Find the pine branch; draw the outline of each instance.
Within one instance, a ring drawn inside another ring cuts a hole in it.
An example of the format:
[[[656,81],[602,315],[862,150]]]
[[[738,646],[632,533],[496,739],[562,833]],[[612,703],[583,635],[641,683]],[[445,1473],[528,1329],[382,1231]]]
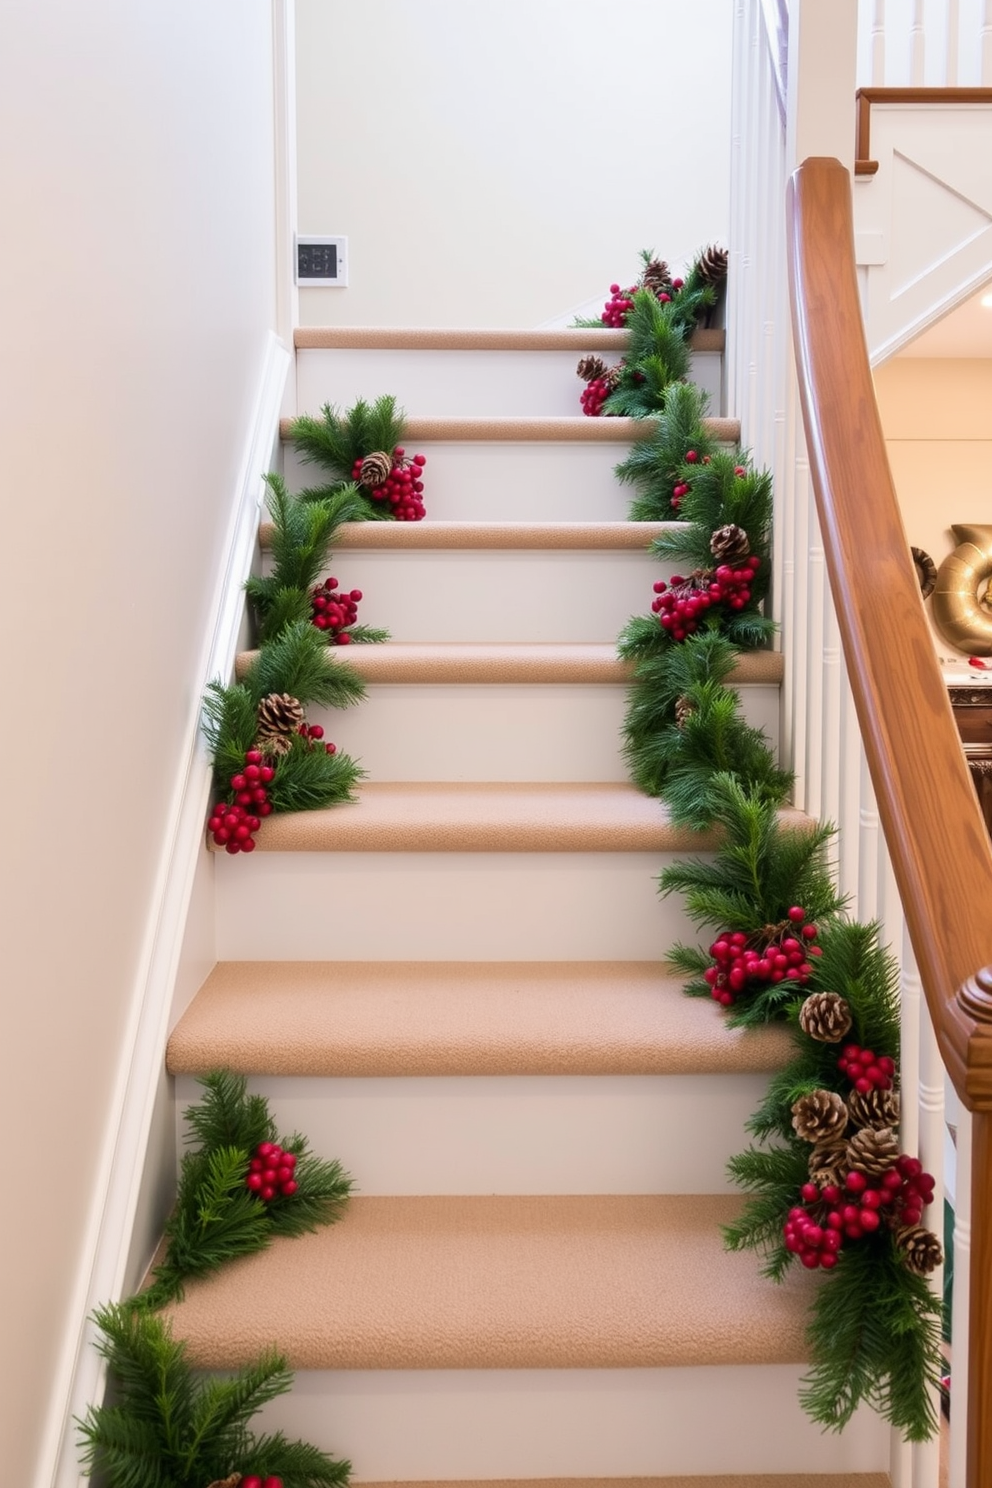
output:
[[[354,800],[355,787],[365,773],[353,758],[342,752],[331,754],[321,747],[311,748],[303,738],[293,737],[289,752],[280,757],[274,777],[267,790],[274,812],[299,811],[322,809]]]
[[[290,435],[304,462],[321,464],[339,482],[351,482],[355,461],[378,450],[390,454],[403,437],[404,415],[397,407],[395,398],[386,395],[371,404],[360,398],[351,409],[342,414],[329,404],[323,406],[321,419],[305,415],[294,420]]]
[[[246,751],[252,747],[256,730],[256,704],[246,687],[240,684],[227,687],[215,680],[209,684],[204,698],[202,727],[214,764],[214,781],[222,789],[226,789],[231,776],[242,768]]]
[[[636,442],[625,460],[615,467],[615,474],[622,483],[633,485],[637,491],[628,513],[632,521],[670,520],[677,509],[673,504],[673,488],[688,451],[696,451],[701,464],[704,456],[718,452],[717,442],[704,431],[702,423],[708,400],[699,388],[689,383],[674,383],[667,391],[664,411],[656,418],[656,426],[650,436]]]
[[[304,705],[315,703],[322,706],[347,707],[365,697],[365,685],[355,671],[330,658],[325,636],[308,623],[300,622],[289,626],[260,650],[245,673],[242,681],[256,709],[262,698],[271,693],[288,693]]]
[[[263,1141],[276,1141],[276,1129],[264,1097],[248,1093],[246,1077],[226,1069],[219,1069],[198,1077],[204,1093],[197,1104],[186,1109],[185,1116],[189,1142],[212,1148],[237,1147],[250,1151]]]
[[[388,629],[374,627],[357,623],[348,630],[352,642],[359,644],[378,644],[387,642],[392,638]]]

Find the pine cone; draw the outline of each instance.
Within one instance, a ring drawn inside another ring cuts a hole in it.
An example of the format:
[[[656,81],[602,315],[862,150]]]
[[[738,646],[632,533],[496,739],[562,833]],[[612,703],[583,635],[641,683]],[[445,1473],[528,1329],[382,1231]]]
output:
[[[606,384],[608,391],[612,392],[619,385],[624,368],[622,363],[618,363],[611,367],[607,368],[604,375]]]
[[[848,1123],[848,1111],[842,1096],[820,1088],[797,1100],[792,1107],[792,1126],[801,1140],[816,1144],[829,1137],[836,1137],[843,1133]]]
[[[901,1252],[907,1268],[915,1274],[922,1276],[928,1275],[943,1263],[943,1252],[941,1244],[937,1236],[922,1226],[916,1226],[896,1231],[896,1245]]]
[[[382,485],[388,477],[392,468],[392,457],[384,451],[374,451],[362,459],[359,477],[361,484],[371,489],[375,489]]]
[[[895,1133],[889,1128],[876,1129],[871,1127],[856,1131],[847,1144],[847,1165],[850,1170],[862,1172],[867,1177],[880,1177],[894,1165],[899,1155],[899,1144]]]
[[[577,374],[584,382],[590,382],[606,375],[607,369],[605,362],[597,355],[587,355],[579,360],[576,370]]]
[[[695,266],[699,277],[704,284],[717,286],[721,284],[727,277],[729,255],[726,249],[711,245],[702,252]]]
[[[272,693],[262,699],[257,709],[257,741],[263,752],[270,754],[283,754],[288,752],[291,746],[291,740],[305,720],[304,709],[298,700],[290,695]]]
[[[675,722],[677,727],[683,728],[688,718],[691,717],[695,710],[693,706],[685,696],[679,696],[675,702]]]
[[[799,1023],[802,1031],[814,1040],[826,1043],[838,1043],[843,1039],[852,1026],[852,1017],[849,1004],[839,993],[827,992],[810,994],[800,1008]]]
[[[897,1091],[873,1088],[864,1094],[854,1090],[850,1093],[847,1101],[850,1118],[854,1125],[861,1128],[886,1129],[895,1129],[898,1124],[900,1112],[900,1099]]]
[[[666,262],[658,259],[651,259],[647,264],[641,277],[641,287],[657,295],[661,293],[670,293],[672,288],[672,279]]]
[[[717,561],[731,563],[738,559],[745,558],[749,555],[750,540],[745,530],[735,524],[729,524],[714,530],[710,540],[710,550]]]
[[[234,1472],[224,1479],[216,1480],[207,1486],[209,1488],[237,1488],[242,1479],[242,1473]]]

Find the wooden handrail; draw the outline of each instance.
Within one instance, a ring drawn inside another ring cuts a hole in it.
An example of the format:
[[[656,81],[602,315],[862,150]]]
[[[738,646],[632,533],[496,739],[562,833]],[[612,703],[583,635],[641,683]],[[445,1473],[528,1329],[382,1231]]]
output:
[[[909,104],[992,104],[992,88],[867,87],[856,90],[857,122],[856,126],[855,175],[872,175],[877,173],[879,162],[870,158],[870,129],[871,107],[872,103]]]
[[[809,457],[826,560],[869,769],[922,983],[945,1065],[965,1106],[973,1112],[972,1235],[969,1346],[967,1488],[989,1488],[992,1479],[992,1092],[992,851],[969,775],[927,623],[892,481],[870,371],[855,269],[850,175],[835,159],[809,159],[793,174],[788,193],[788,255],[795,353]]]

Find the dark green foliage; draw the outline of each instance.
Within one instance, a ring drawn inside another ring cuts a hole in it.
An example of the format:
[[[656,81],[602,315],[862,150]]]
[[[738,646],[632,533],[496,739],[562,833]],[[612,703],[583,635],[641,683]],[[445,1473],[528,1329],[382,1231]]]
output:
[[[191,1140],[199,1145],[182,1158],[176,1203],[165,1228],[166,1255],[152,1273],[152,1285],[136,1299],[134,1304],[150,1311],[183,1294],[184,1282],[191,1277],[207,1274],[229,1260],[264,1249],[276,1234],[297,1235],[338,1219],[352,1184],[337,1161],[324,1161],[312,1155],[303,1136],[279,1139],[264,1097],[248,1094],[244,1077],[222,1069],[203,1076],[204,1098],[185,1113]],[[284,1149],[295,1154],[297,1193],[265,1203],[244,1186],[250,1159],[259,1143],[278,1140]]]
[[[96,1346],[107,1361],[114,1403],[90,1407],[84,1420],[79,1421],[81,1464],[88,1473],[97,1474],[112,1488],[202,1488],[233,1473],[281,1476],[285,1488],[344,1488],[350,1473],[350,1463],[333,1459],[307,1443],[287,1439],[282,1433],[256,1435],[247,1428],[250,1420],[263,1405],[292,1388],[292,1375],[281,1357],[273,1351],[227,1378],[195,1376],[187,1360],[184,1345],[174,1340],[162,1320],[125,1304],[100,1308],[94,1316],[102,1335]]]
[[[773,492],[769,472],[750,469],[739,457],[718,450],[707,463],[681,464],[677,475],[691,486],[682,498],[679,514],[681,522],[654,540],[650,550],[657,557],[693,568],[713,568],[716,562],[711,549],[712,536],[717,529],[732,524],[744,529],[750,539],[749,552],[761,558],[761,566],[750,588],[755,606],[766,596],[769,580],[770,536],[773,511]]]
[[[682,892],[689,917],[701,927],[750,933],[784,921],[789,907],[800,903],[810,918],[820,923],[840,911],[844,903],[836,894],[826,860],[826,848],[835,831],[830,825],[780,825],[775,805],[747,792],[733,774],[714,775],[710,785],[715,814],[726,835],[713,860],[687,859],[664,869],[659,879],[661,893]],[[730,1026],[749,1026],[782,1017],[799,995],[798,987],[785,981],[761,989],[727,1010]],[[689,979],[685,989],[690,995],[710,995],[701,975],[710,962],[709,954],[700,947],[675,946],[668,957]]]
[[[355,624],[348,632],[353,643],[362,643],[366,644],[381,643],[390,640],[390,633],[387,629],[368,626],[361,624]]]
[[[667,390],[664,409],[657,417],[651,434],[635,443],[626,459],[615,467],[615,474],[622,483],[634,486],[636,493],[631,502],[628,518],[635,521],[670,521],[678,514],[672,503],[673,489],[689,451],[696,450],[702,462],[703,455],[715,455],[719,448],[717,441],[705,431],[702,423],[708,401],[705,393],[693,384],[678,382]]]
[[[627,314],[626,327],[628,339],[618,385],[604,403],[604,414],[644,417],[664,409],[670,387],[683,380],[689,371],[691,356],[685,324],[679,320],[675,301],[663,305],[651,291],[642,289],[634,293],[632,310]]]
[[[807,1181],[809,1146],[795,1138],[790,1128],[785,1144],[762,1148],[752,1147],[732,1158],[728,1164],[729,1177],[749,1195],[746,1205],[738,1219],[723,1227],[726,1247],[733,1251],[753,1249],[763,1256],[762,1274],[779,1281],[793,1259],[783,1243],[783,1226],[790,1208],[797,1203],[800,1187]]]
[[[245,672],[241,684],[247,691],[255,706],[270,693],[288,693],[305,706],[311,703],[340,708],[351,706],[365,697],[365,685],[354,670],[336,660],[328,648],[323,634],[307,622],[298,622],[286,627],[258,652]]]
[[[329,754],[322,745],[311,747],[301,738],[293,738],[289,752],[278,758],[274,777],[268,788],[269,798],[275,812],[322,809],[354,799],[354,788],[365,773],[351,757],[343,753]]]
[[[311,620],[310,594],[327,564],[329,547],[341,523],[363,519],[364,505],[356,486],[349,484],[320,499],[303,500],[290,496],[280,476],[266,476],[270,489],[268,503],[273,522],[272,544],[273,566],[271,574],[265,577],[252,576],[245,587],[255,608],[260,642],[264,643],[277,636],[289,624]]]
[[[841,1431],[861,1402],[871,1406],[909,1441],[928,1441],[937,1431],[938,1423],[930,1392],[942,1371],[940,1344],[941,1299],[931,1291],[927,1278],[913,1275],[901,1261],[889,1231],[881,1231],[840,1251],[837,1266],[815,1296],[808,1331],[812,1365],[800,1392],[801,1405],[814,1420],[826,1428]]]
[[[332,486],[324,488],[316,488],[305,494],[307,500],[323,500],[344,484],[351,485],[355,461],[379,450],[391,456],[395,447],[402,443],[405,417],[392,395],[385,395],[370,403],[360,398],[351,409],[341,413],[330,404],[324,405],[320,419],[304,414],[294,421],[290,436],[304,462],[321,465],[332,477]],[[355,488],[365,520],[392,520],[387,503],[374,501],[360,486]]]

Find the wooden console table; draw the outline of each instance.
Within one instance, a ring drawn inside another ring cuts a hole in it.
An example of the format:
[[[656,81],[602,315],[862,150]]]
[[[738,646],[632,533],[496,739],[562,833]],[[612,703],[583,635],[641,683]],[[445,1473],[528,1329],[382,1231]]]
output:
[[[992,836],[992,688],[976,688],[950,686],[948,692],[969,768],[978,796],[987,828]]]

